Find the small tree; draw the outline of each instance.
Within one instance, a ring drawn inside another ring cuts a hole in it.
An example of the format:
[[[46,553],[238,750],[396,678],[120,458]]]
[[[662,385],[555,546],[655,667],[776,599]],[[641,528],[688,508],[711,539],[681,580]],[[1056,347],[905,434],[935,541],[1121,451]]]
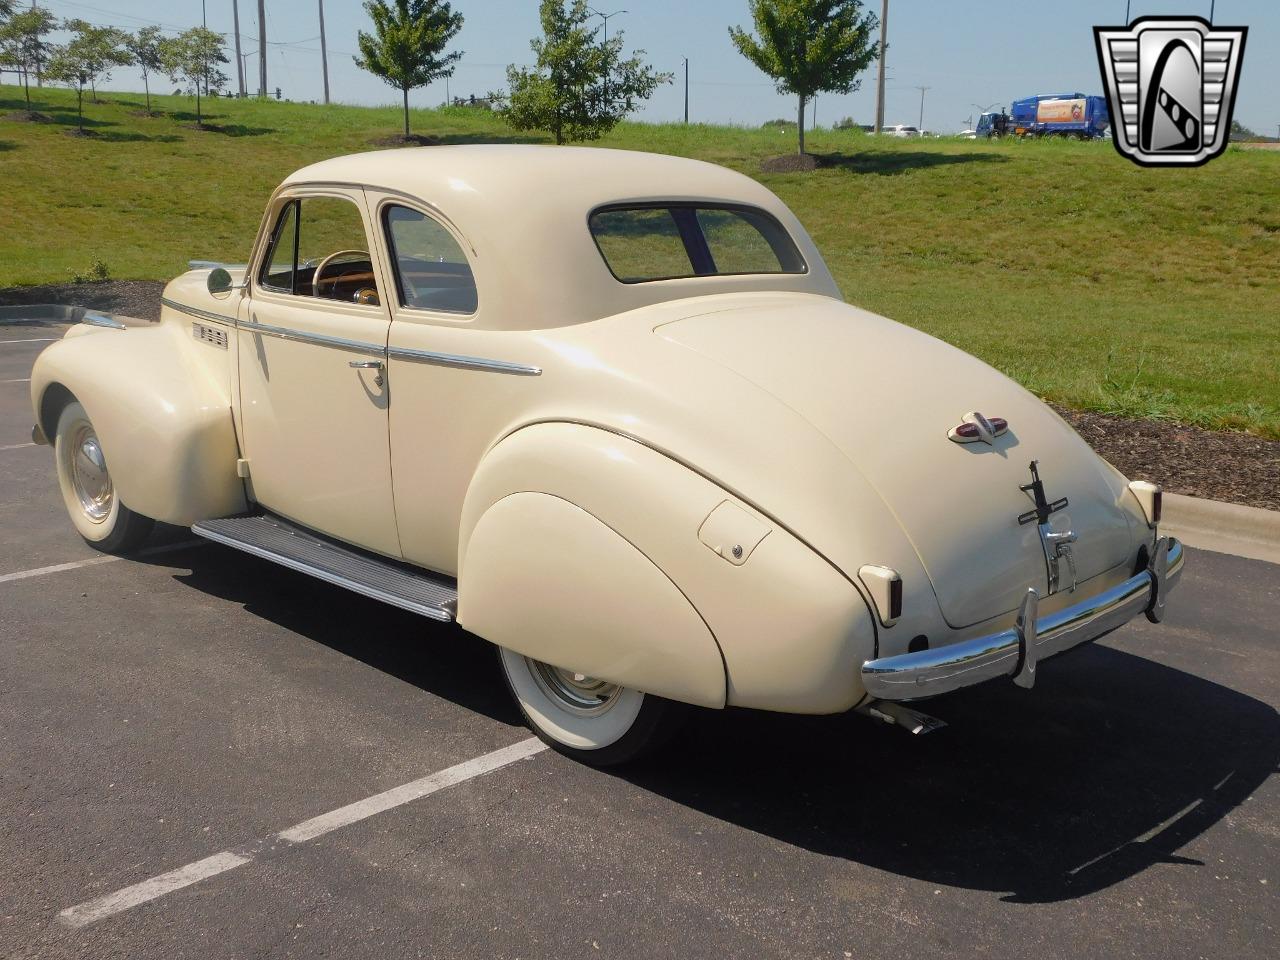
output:
[[[57,19],[49,11],[38,6],[11,14],[0,26],[0,62],[12,67],[21,73],[28,113],[32,112],[29,84],[29,74],[33,71],[40,71],[43,63],[48,59],[51,48],[45,38],[58,26]]]
[[[862,14],[862,0],[749,0],[749,7],[759,39],[739,27],[729,27],[730,37],[738,51],[774,80],[780,93],[797,95],[798,151],[804,155],[805,108],[808,100],[820,92],[852,93],[861,85],[858,75],[876,59],[876,53],[870,38],[879,25],[871,13]]]
[[[510,91],[500,113],[517,130],[549,130],[557,142],[599,139],[651,95],[658,85],[672,81],[672,73],[658,73],[642,61],[643,51],[635,51],[628,59],[622,59],[623,34],[620,30],[604,44],[596,42],[601,28],[587,28],[587,22],[593,15],[583,0],[542,0],[539,12],[544,36],[530,42],[538,62],[533,69],[509,65],[506,72]]]
[[[393,0],[394,8],[384,0],[366,0],[363,7],[373,21],[374,35],[359,31],[357,41],[361,55],[354,58],[356,65],[402,91],[405,137],[410,136],[408,96],[409,90],[452,75],[457,62],[463,55],[461,51],[444,53],[445,49],[463,25],[463,15],[453,12],[448,0]]]
[[[187,82],[193,87],[196,100],[196,127],[203,126],[201,107],[201,87],[218,91],[227,83],[228,78],[217,66],[229,62],[223,51],[223,41],[221,35],[202,27],[198,27],[186,31],[174,38],[161,38],[157,44],[161,68],[173,82]]]
[[[148,114],[152,113],[149,92],[149,74],[163,72],[164,67],[161,58],[161,50],[160,46],[162,38],[160,28],[156,26],[148,26],[127,37],[126,46],[134,62],[139,68],[143,78],[146,101],[146,110]]]
[[[123,33],[115,28],[99,28],[80,20],[70,20],[63,27],[74,35],[67,44],[53,48],[44,73],[51,79],[71,85],[77,91],[77,131],[83,134],[83,87],[100,77],[109,75],[110,68],[129,62],[129,55],[123,48]]]

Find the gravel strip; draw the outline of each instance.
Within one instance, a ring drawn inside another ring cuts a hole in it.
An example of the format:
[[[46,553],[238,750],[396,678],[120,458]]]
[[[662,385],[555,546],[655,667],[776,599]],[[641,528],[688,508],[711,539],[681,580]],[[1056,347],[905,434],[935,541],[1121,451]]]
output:
[[[1171,492],[1280,511],[1280,442],[1237,432],[1213,431],[1168,421],[1127,419],[1098,413],[1055,408],[1090,445],[1128,477],[1154,479]],[[165,284],[155,281],[101,281],[97,282],[0,289],[0,305],[62,303],[83,306],[147,320],[159,320],[159,298]]]

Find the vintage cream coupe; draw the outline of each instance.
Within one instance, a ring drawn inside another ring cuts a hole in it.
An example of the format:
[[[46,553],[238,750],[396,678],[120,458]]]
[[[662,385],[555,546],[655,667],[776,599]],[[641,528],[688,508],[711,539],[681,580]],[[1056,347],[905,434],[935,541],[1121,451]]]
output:
[[[1029,688],[1041,659],[1097,638],[1141,613],[1156,622],[1182,570],[1183,546],[1159,534],[1160,488],[1123,478],[1038,399],[978,360],[929,336],[845,303],[819,253],[791,211],[760,183],[712,164],[634,152],[529,146],[467,146],[393,150],[332,159],[295,172],[273,193],[246,266],[197,268],[168,284],[158,324],[92,313],[40,356],[32,377],[36,440],[54,444],[59,484],[74,525],[91,544],[113,552],[136,548],[155,519],[468,631],[495,643],[510,688],[533,729],[556,748],[594,764],[622,761],[664,738],[685,704],[821,714],[856,709],[921,730],[930,719],[900,704],[1005,676]]]

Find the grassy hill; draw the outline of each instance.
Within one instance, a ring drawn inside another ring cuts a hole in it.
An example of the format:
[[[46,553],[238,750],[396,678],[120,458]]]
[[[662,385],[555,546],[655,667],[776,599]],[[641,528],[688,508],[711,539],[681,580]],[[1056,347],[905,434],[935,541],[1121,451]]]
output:
[[[810,173],[761,174],[761,160],[795,149],[788,131],[701,126],[624,124],[600,145],[686,155],[730,166],[760,179],[788,203],[810,230],[850,301],[935,334],[987,360],[1044,397],[1079,407],[1280,435],[1280,153],[1237,150],[1198,170],[1142,170],[1119,158],[1108,143],[892,141],[851,131],[818,131],[808,141],[824,165]],[[288,171],[320,158],[372,148],[369,140],[398,132],[399,110],[220,100],[206,105],[212,130],[193,129],[190,98],[153,97],[159,117],[141,116],[141,95],[106,93],[102,104],[85,106],[92,137],[73,137],[74,94],[46,88],[32,93],[52,123],[0,122],[0,286],[64,281],[101,259],[114,277],[164,279],[181,271],[189,257],[242,261],[254,236],[266,197]],[[454,143],[522,140],[487,112],[456,108],[414,112],[414,131]],[[0,117],[23,106],[17,87],[0,87]]]

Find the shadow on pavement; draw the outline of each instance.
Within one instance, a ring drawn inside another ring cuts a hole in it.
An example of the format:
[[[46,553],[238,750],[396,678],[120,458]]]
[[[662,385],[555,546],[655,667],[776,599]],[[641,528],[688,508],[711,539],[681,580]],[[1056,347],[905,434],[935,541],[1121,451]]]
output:
[[[1097,644],[1054,660],[1031,692],[1000,683],[930,701],[925,709],[950,722],[946,729],[918,738],[858,716],[800,717],[741,710],[697,711],[676,743],[646,762],[607,773],[715,818],[804,849],[933,883],[1005,893],[1011,903],[1064,901],[1102,890],[1161,862],[1210,869],[1176,852],[1236,808],[1275,771],[1280,754],[1280,718],[1267,704],[1191,674]],[[519,724],[489,645],[468,635],[229,550],[211,547],[191,556],[192,572],[176,578],[191,588],[241,604],[252,614],[504,724]]]
[[[1272,707],[1230,689],[1137,656],[1095,645],[1054,661],[1032,692],[998,684],[930,701],[924,708],[950,722],[946,729],[917,739],[895,728],[878,729],[861,717],[805,718],[732,711],[699,715],[683,750],[621,775],[633,783],[718,818],[815,852],[943,885],[1006,892],[1005,901],[1024,903],[1054,902],[1091,894],[1163,862],[1204,868],[1175,852],[1231,812],[1275,771],[1280,753],[1280,722]]]

